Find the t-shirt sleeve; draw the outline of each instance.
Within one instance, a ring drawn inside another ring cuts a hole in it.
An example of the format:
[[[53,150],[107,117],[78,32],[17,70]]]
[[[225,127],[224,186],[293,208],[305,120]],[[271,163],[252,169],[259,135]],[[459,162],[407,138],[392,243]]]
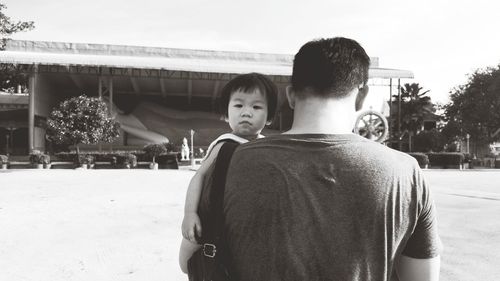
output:
[[[426,259],[438,256],[442,250],[442,246],[438,231],[438,227],[436,214],[436,210],[430,189],[426,181],[420,168],[416,168],[415,184],[417,184],[418,196],[419,194],[418,201],[419,210],[415,228],[408,241],[402,253],[403,255],[414,258],[421,259]]]

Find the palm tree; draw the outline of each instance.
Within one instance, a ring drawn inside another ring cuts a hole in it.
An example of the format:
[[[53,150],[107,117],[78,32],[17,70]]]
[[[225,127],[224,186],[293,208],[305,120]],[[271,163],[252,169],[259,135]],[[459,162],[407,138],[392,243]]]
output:
[[[401,103],[400,112],[394,110],[392,118],[397,118],[394,120],[401,120],[398,131],[400,140],[404,134],[408,135],[410,140],[409,141],[410,151],[412,146],[411,139],[414,136],[423,129],[424,121],[425,116],[432,114],[436,111],[435,106],[431,101],[430,97],[425,95],[431,91],[428,90],[421,92],[423,88],[417,83],[411,83],[413,84],[405,83],[401,89],[401,94],[392,96],[397,104]]]

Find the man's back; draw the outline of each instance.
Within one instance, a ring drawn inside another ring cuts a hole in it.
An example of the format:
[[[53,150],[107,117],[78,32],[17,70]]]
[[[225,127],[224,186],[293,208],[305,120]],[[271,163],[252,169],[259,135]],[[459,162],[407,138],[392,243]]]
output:
[[[241,146],[234,155],[228,174],[225,200],[226,227],[232,263],[238,280],[389,280],[394,268],[394,260],[402,253],[413,258],[429,258],[438,254],[440,245],[436,229],[433,205],[416,161],[411,157],[355,135],[282,135],[259,140]]]

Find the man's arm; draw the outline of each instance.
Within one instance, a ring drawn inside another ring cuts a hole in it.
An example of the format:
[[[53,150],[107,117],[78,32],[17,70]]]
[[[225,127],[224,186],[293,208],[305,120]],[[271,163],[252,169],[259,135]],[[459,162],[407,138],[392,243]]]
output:
[[[400,281],[439,281],[440,263],[440,256],[433,257],[428,259],[420,259],[412,258],[407,256],[401,255],[399,259],[396,263],[396,270]]]
[[[429,186],[428,186],[421,170],[415,160],[415,172],[414,177],[418,194],[417,205],[419,209],[418,214],[418,218],[414,229],[400,257],[396,262],[396,271],[401,281],[435,281],[439,280],[440,266],[440,254],[442,250],[442,245],[439,236],[436,214],[436,210]]]

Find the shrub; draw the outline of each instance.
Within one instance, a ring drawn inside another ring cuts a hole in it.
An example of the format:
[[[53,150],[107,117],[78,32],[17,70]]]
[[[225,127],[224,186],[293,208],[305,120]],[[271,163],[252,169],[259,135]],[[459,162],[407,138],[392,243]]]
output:
[[[427,155],[423,153],[408,153],[408,154],[416,159],[420,167],[422,168],[429,164],[429,159]]]
[[[80,154],[82,155],[77,155],[77,164],[81,165],[85,164],[90,165],[94,164],[94,156],[93,156],[89,154]]]
[[[474,155],[469,153],[465,153],[464,156],[464,163],[470,163],[474,160],[475,156]]]
[[[449,152],[459,152],[460,150],[460,142],[457,140],[453,140],[453,141],[445,145],[444,150],[444,151]]]
[[[29,158],[29,160],[31,164],[43,164],[43,155],[40,151],[36,150],[34,150],[30,153]]]
[[[174,143],[170,142],[162,144],[164,145],[167,151],[167,152],[171,152],[175,150],[176,147],[175,147]]]
[[[137,166],[137,156],[131,153],[126,153],[128,154],[124,154],[118,155],[116,157],[116,164],[124,166],[128,165],[132,168]]]
[[[0,164],[8,164],[8,157],[5,155],[0,155]]]
[[[111,161],[111,156],[112,158],[113,154],[107,153],[102,153],[96,152],[98,153],[88,153],[91,154],[93,157],[94,155],[94,161],[97,162],[107,162]]]
[[[446,153],[429,153],[428,156],[431,166],[454,166],[463,164],[465,158],[463,153],[453,152],[448,152]]]
[[[155,158],[162,154],[167,152],[167,148],[162,144],[148,144],[150,145],[146,145],[143,150],[144,150],[146,154],[150,157],[152,157],[153,163],[157,163],[155,162]]]
[[[44,164],[50,164],[50,156],[46,154],[41,154],[41,163]]]

